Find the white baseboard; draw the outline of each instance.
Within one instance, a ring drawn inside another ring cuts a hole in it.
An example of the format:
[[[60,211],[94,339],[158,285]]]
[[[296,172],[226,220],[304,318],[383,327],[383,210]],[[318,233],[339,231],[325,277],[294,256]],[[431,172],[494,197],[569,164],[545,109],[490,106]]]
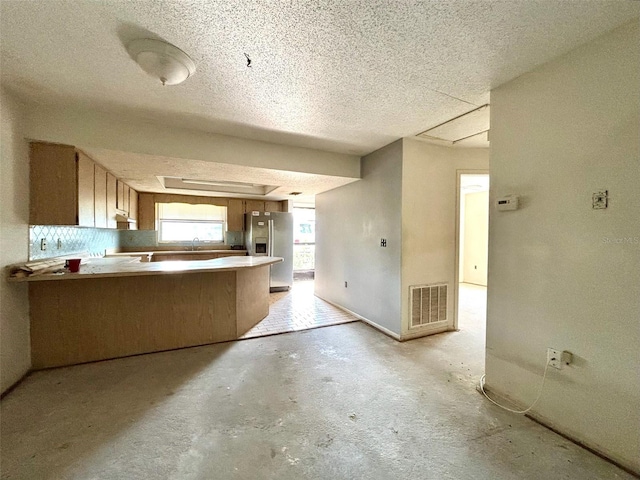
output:
[[[348,309],[341,305],[331,301],[316,294],[317,297],[330,304],[352,315],[388,336],[398,341],[401,341],[401,337],[396,333],[386,328],[381,326],[374,322]]]

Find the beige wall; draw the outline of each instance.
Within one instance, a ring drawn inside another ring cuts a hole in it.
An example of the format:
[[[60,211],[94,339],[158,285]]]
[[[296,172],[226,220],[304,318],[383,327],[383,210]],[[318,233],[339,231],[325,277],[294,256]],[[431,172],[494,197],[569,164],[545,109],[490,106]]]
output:
[[[0,233],[0,267],[28,260],[28,213],[29,205],[28,146],[23,136],[22,113],[22,106],[3,89],[0,93],[1,123],[0,146]],[[28,310],[28,301],[26,285],[8,284],[3,273],[0,283],[0,391],[3,392],[21,378],[30,367],[30,332]]]
[[[462,242],[460,246],[461,268],[461,277],[459,281],[487,286],[488,244],[488,212],[489,192],[480,192],[468,193],[464,195],[464,210],[461,214],[464,224]]]
[[[449,322],[445,328],[453,328],[456,252],[457,170],[477,170],[481,173],[489,168],[489,149],[461,148],[453,148],[433,145],[413,138],[404,138],[403,143],[402,197],[402,317],[401,326],[403,339],[418,335],[422,335],[431,330],[430,326],[409,330],[409,287],[413,285],[440,283],[448,283],[448,317]]]
[[[525,406],[536,397],[546,359],[547,346],[572,351],[575,363],[560,371],[551,368],[540,403],[533,409],[534,416],[636,471],[640,471],[640,272],[640,31],[637,21],[589,43],[498,88],[491,92],[491,195],[521,194],[522,209],[508,212],[490,211],[489,274],[486,368],[488,388]],[[609,190],[610,204],[607,210],[591,209],[592,193],[601,188]]]
[[[403,145],[399,140],[362,158],[362,180],[321,194],[316,197],[316,234],[315,291],[318,296],[344,307],[367,319],[379,328],[394,336],[400,336],[400,269],[401,223],[402,157]],[[387,238],[387,248],[380,247],[380,238]],[[343,287],[346,280],[349,287]]]
[[[86,148],[100,148],[137,153],[232,164],[236,164],[280,170],[358,178],[360,174],[360,156],[327,152],[313,149],[289,146],[216,134],[195,130],[172,127],[135,118],[104,114],[98,111],[48,106],[35,106],[30,108],[26,117],[26,133],[29,139],[68,144]]]

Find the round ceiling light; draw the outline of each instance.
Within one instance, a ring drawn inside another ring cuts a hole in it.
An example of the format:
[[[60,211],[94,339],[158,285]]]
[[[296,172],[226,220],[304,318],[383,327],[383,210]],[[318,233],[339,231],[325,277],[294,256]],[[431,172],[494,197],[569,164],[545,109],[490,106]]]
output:
[[[160,40],[148,39],[139,39],[131,42],[128,46],[128,51],[131,56],[140,66],[145,72],[154,77],[159,79],[163,85],[176,85],[181,83],[194,73],[196,68],[195,64],[187,54],[175,46]]]

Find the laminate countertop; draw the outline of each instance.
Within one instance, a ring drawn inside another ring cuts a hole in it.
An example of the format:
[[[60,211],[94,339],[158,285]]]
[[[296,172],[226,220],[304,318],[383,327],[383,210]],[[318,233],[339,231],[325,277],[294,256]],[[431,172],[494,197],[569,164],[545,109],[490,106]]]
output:
[[[175,261],[149,262],[119,263],[98,265],[82,264],[78,273],[69,273],[71,272],[35,274],[27,277],[17,278],[8,278],[12,282],[32,282],[70,280],[78,280],[98,278],[185,274],[194,273],[220,272],[255,268],[282,262],[284,258],[263,256],[230,256],[209,260]]]

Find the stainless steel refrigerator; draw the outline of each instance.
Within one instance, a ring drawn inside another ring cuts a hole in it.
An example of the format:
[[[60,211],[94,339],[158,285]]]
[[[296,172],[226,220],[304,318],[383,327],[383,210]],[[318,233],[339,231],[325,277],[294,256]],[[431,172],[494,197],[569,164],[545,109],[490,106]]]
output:
[[[276,212],[254,212],[245,214],[245,242],[249,256],[271,256],[284,258],[283,262],[270,266],[270,291],[280,291],[289,290],[293,283],[293,214]]]

